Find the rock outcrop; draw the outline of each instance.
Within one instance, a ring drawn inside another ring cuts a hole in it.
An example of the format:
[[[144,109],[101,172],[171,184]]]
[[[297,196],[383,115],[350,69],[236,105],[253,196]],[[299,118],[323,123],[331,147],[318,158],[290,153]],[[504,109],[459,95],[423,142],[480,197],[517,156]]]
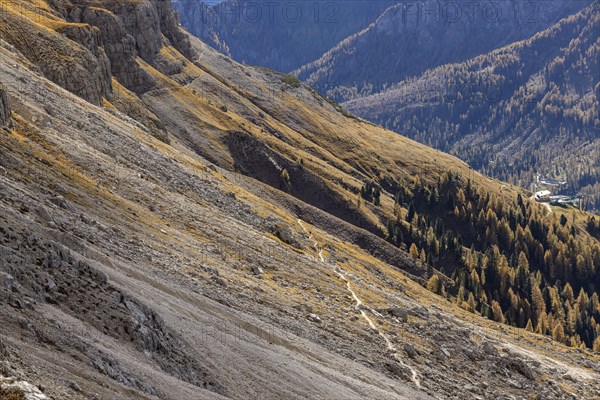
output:
[[[110,61],[112,75],[126,88],[138,94],[150,90],[153,85],[153,78],[140,64],[138,57],[164,73],[171,74],[179,72],[183,66],[179,63],[160,56],[161,49],[166,45],[171,45],[186,57],[190,57],[192,53],[188,37],[179,29],[177,18],[171,7],[169,2],[161,0],[148,0],[136,2],[103,3],[101,7],[93,7],[93,2],[86,2],[82,5],[71,8],[68,13],[68,19],[73,22],[93,26],[99,30],[103,51]]]
[[[112,89],[111,82],[111,66],[110,61],[101,47],[101,40],[100,31],[96,28],[88,25],[74,24],[67,24],[56,31],[65,36],[78,44],[88,50],[91,56],[87,58],[91,61],[87,70],[82,73],[72,76],[73,92],[90,101],[97,104],[101,102],[102,98],[108,96]],[[95,78],[88,82],[86,71]],[[82,88],[77,91],[77,87]]]
[[[0,126],[5,126],[9,124],[10,120],[10,110],[8,102],[8,97],[5,89],[0,83]]]
[[[21,13],[8,11],[0,14],[0,38],[5,40],[13,46],[33,63],[39,67],[45,77],[78,96],[94,104],[100,104],[102,100],[111,90],[110,67],[106,58],[98,49],[99,41],[98,31],[88,26],[63,23],[57,24],[54,31],[39,23],[43,20],[33,20],[25,18]],[[60,40],[61,35],[73,40]]]
[[[152,0],[154,5],[155,6],[159,17],[161,30],[163,34],[177,50],[187,57],[189,58],[193,57],[193,51],[188,37],[179,27],[179,22],[178,15],[174,12],[170,1],[158,0]]]
[[[20,309],[24,308],[31,302],[45,302],[61,308],[66,314],[79,317],[104,334],[131,344],[132,348],[152,358],[160,370],[190,384],[216,391],[221,390],[213,376],[184,350],[187,346],[176,333],[170,330],[162,319],[155,311],[132,296],[113,286],[106,275],[86,262],[79,259],[77,254],[57,244],[34,236],[26,237],[9,236],[5,230],[0,230],[0,247],[11,241],[16,248],[26,247],[30,258],[34,261],[32,265],[22,262],[17,252],[11,254],[5,250],[0,256],[0,265],[11,273],[0,271],[0,284],[4,281],[4,288],[0,287],[0,300]],[[107,374],[122,373],[122,371],[110,371],[115,369],[115,364],[95,353],[93,349],[79,344],[79,349],[89,357],[95,368]],[[126,381],[129,385],[144,390],[138,384]],[[42,330],[31,323],[32,329],[38,332]]]
[[[102,41],[104,51],[111,64],[111,72],[123,86],[135,92],[143,92],[152,87],[152,77],[138,65],[137,59],[138,55],[147,55],[158,50],[160,42],[155,38],[161,35],[148,26],[153,23],[158,26],[158,19],[149,17],[142,22],[138,22],[138,15],[152,16],[150,12],[144,14],[132,12],[129,16],[132,25],[138,23],[147,28],[143,30],[145,35],[135,35],[138,39],[131,35],[126,28],[125,21],[116,14],[106,9],[89,7],[84,9],[75,8],[70,11],[69,19],[94,26],[99,30]]]
[[[46,77],[71,92],[94,104],[101,104],[103,98],[109,98],[112,91],[112,75],[127,89],[139,94],[150,90],[153,86],[153,78],[143,65],[142,60],[168,75],[180,72],[183,68],[181,61],[175,61],[160,53],[163,47],[171,45],[186,57],[191,57],[192,51],[188,37],[179,27],[177,17],[167,0],[152,0],[121,2],[99,2],[91,0],[68,3],[49,2],[56,11],[56,15],[48,14],[47,18],[36,20],[27,19],[23,13],[9,9],[0,16],[0,37],[14,46],[32,62],[38,66]],[[25,26],[27,35],[17,35],[21,26]],[[56,35],[61,35],[70,40],[60,40]]]

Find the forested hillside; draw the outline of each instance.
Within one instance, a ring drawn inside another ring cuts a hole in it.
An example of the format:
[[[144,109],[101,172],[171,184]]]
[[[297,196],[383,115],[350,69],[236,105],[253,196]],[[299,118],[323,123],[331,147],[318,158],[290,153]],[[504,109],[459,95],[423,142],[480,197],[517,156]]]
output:
[[[488,175],[534,190],[538,172],[543,176],[567,181],[562,193],[573,194],[581,192],[586,207],[598,210],[600,206],[600,121],[598,113],[598,99],[600,92],[600,40],[598,34],[600,27],[600,15],[597,3],[585,10],[528,39],[460,64],[451,64],[429,71],[417,78],[407,80],[382,93],[343,104],[349,110],[421,142],[452,153]]]
[[[511,199],[486,192],[475,183],[450,172],[434,184],[423,183],[417,178],[400,186],[395,196],[395,218],[387,222],[387,240],[404,249],[431,268],[427,287],[440,295],[450,295],[434,268],[450,276],[454,284],[451,294],[457,303],[466,309],[492,319],[542,334],[551,335],[554,339],[575,347],[591,347],[600,351],[600,302],[597,294],[600,283],[600,245],[597,239],[600,231],[600,220],[573,209],[558,213],[524,199],[520,193]],[[369,184],[363,190],[362,198],[377,204],[380,200],[380,188],[375,184]]]

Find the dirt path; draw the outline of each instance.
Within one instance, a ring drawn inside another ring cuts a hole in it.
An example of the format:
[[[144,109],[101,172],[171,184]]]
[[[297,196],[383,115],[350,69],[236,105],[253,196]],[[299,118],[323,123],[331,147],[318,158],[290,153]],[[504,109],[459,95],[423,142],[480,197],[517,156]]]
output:
[[[396,348],[386,334],[381,330],[377,326],[373,320],[369,316],[365,310],[369,311],[375,315],[381,315],[371,308],[365,305],[352,288],[350,281],[342,269],[336,266],[333,266],[334,271],[341,280],[345,282],[347,290],[351,295],[355,302],[355,309],[361,314],[362,318],[366,321],[370,328],[377,332],[385,341],[387,349],[392,353],[392,357],[402,366],[410,370],[411,372],[411,379],[419,389],[421,386],[417,371],[412,367],[403,362]],[[319,244],[313,238],[313,234],[308,230],[300,219],[298,219],[298,223],[311,241],[313,242],[313,246],[318,253],[319,258],[322,263],[327,263],[323,255],[323,249],[319,248]]]
[[[549,203],[543,202],[539,202],[537,203],[541,204],[547,208],[548,212],[548,214],[552,213],[553,211]],[[532,196],[531,195],[530,199],[537,202],[536,197],[537,194],[541,192],[537,192]]]

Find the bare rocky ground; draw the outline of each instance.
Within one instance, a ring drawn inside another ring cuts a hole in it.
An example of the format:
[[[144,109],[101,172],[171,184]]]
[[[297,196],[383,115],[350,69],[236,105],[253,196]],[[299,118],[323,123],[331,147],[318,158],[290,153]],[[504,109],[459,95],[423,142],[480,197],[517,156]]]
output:
[[[420,396],[410,386],[335,354],[309,339],[294,335],[277,320],[278,312],[262,305],[260,297],[248,294],[226,275],[237,274],[241,280],[257,281],[249,265],[237,260],[243,256],[266,269],[274,265],[284,266],[286,257],[311,263],[312,257],[302,257],[265,235],[266,231],[279,231],[275,223],[280,217],[261,218],[248,202],[238,201],[226,181],[190,162],[189,156],[173,152],[169,157],[157,149],[154,139],[151,145],[135,140],[136,128],[54,87],[36,99],[34,92],[42,81],[3,62],[3,75],[10,84],[18,85],[24,103],[17,97],[11,98],[13,114],[20,125],[13,134],[3,130],[2,153],[2,311],[3,375],[22,381],[33,382],[50,398],[161,398],[180,399],[229,397],[234,398],[362,398],[374,395],[387,399]],[[115,158],[141,164],[141,169],[115,172]],[[81,164],[65,171],[60,164],[63,155]],[[264,321],[246,312],[256,306],[267,310]],[[111,180],[106,186],[98,181],[103,178]],[[52,126],[43,124],[52,117]],[[54,116],[45,113],[50,107]]]
[[[166,89],[146,93],[141,97],[155,115],[175,134],[168,145],[154,130],[111,107],[97,107],[50,82],[15,48],[0,40],[0,188],[0,388],[24,393],[27,399],[479,399],[600,399],[600,354],[565,348],[544,337],[511,329],[467,313],[416,284],[403,270],[418,273],[419,267],[402,252],[393,252],[368,230],[368,220],[363,229],[333,215],[313,206],[325,200],[314,197],[298,198],[251,178],[230,171],[225,149],[199,145],[200,138],[183,132],[198,128],[183,117],[192,112],[180,103],[169,103]],[[192,41],[202,67],[218,69],[222,82],[231,82],[238,73],[272,90],[281,84],[270,74],[236,64]],[[190,90],[204,90],[210,100],[226,92],[218,79],[208,73],[184,82]],[[271,111],[291,126],[303,130],[303,124],[284,102]],[[248,111],[240,103],[230,100],[231,119]],[[307,92],[303,101],[318,101]],[[314,179],[297,171],[299,179]]]

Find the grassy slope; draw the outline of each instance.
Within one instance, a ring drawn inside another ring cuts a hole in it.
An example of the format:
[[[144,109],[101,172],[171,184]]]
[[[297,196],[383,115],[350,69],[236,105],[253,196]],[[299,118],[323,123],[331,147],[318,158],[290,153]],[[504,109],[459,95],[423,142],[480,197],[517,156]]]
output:
[[[385,197],[380,211],[370,204],[357,207],[356,203],[361,184],[372,179],[387,183],[393,189],[397,183],[411,182],[416,175],[425,183],[435,182],[448,171],[454,171],[465,182],[470,179],[489,192],[505,199],[514,199],[517,193],[525,194],[522,190],[486,177],[473,171],[463,162],[453,157],[359,119],[349,116],[308,88],[290,83],[286,76],[266,70],[240,65],[224,57],[197,40],[191,39],[198,58],[193,63],[166,43],[153,60],[157,65],[165,61],[183,65],[175,74],[167,76],[144,60],[138,59],[139,67],[149,73],[154,81],[154,88],[140,96],[147,110],[141,110],[141,103],[129,101],[134,95],[117,84],[114,105],[125,103],[134,104],[140,111],[131,115],[146,124],[158,118],[173,141],[172,146],[181,151],[194,151],[227,169],[233,169],[236,163],[227,145],[227,139],[231,132],[247,132],[292,165],[301,159],[305,169],[319,177],[321,186],[295,188],[293,178],[290,184],[296,197],[302,198],[303,192],[326,189],[348,209],[337,216],[356,222],[346,215],[357,212],[360,221],[383,232],[386,219],[393,218],[393,203]],[[62,18],[44,3],[24,1],[15,9],[28,15],[35,10],[44,16],[41,22],[50,26],[63,23]],[[57,34],[62,47],[78,47],[70,40]],[[320,208],[326,207],[321,201],[315,201],[314,205]],[[39,20],[33,17],[32,22],[39,24]],[[47,20],[56,21],[48,25]]]

